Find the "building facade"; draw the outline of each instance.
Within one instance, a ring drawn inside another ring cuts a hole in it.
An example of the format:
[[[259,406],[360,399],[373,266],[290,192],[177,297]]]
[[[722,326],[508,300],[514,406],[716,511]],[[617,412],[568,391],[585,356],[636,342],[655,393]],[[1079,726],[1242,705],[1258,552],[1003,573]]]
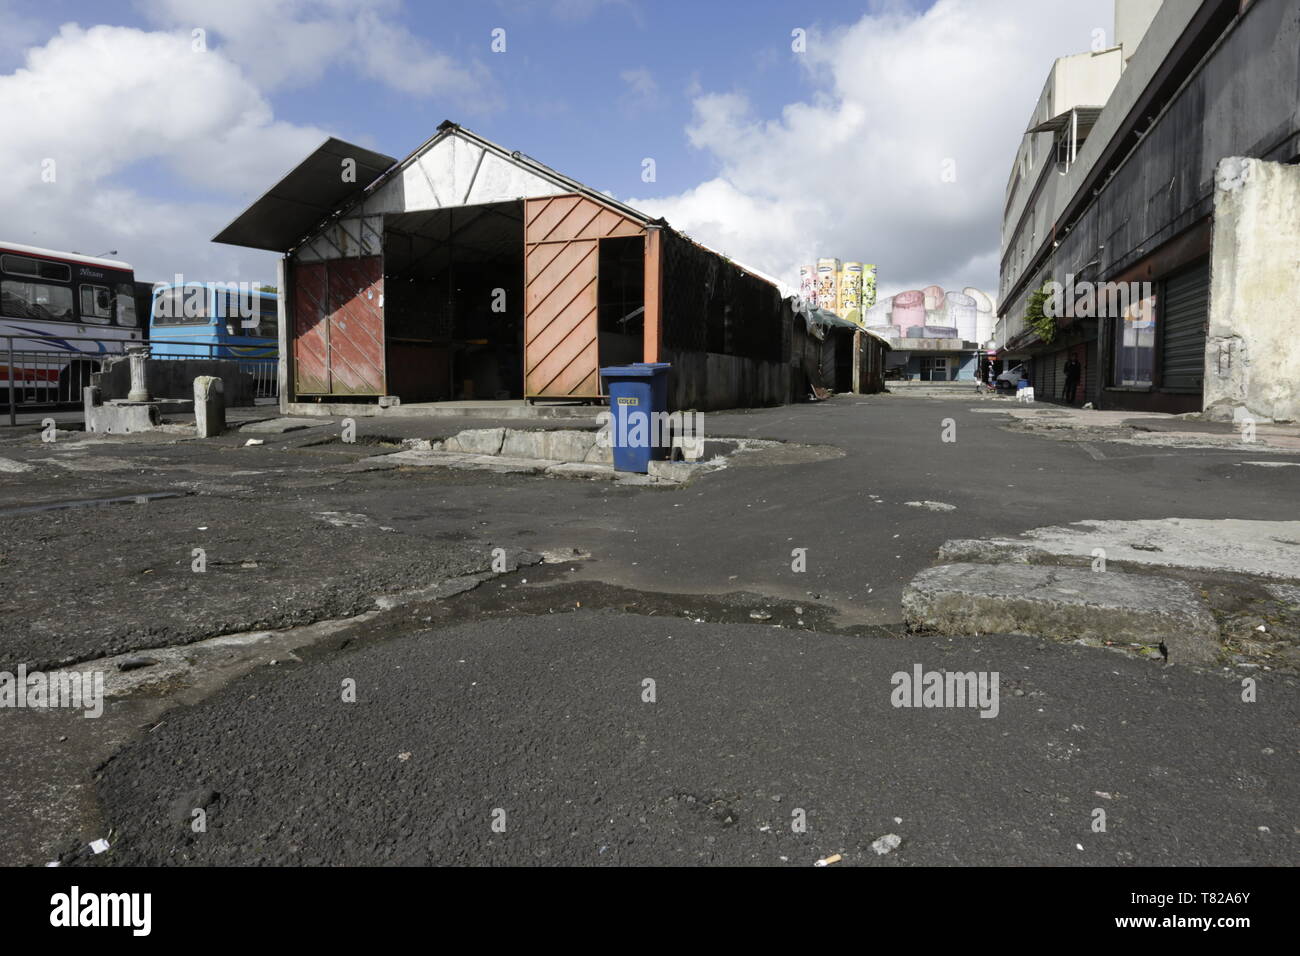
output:
[[[994,333],[993,297],[975,287],[967,287],[958,293],[933,285],[921,290],[908,290],[882,300],[866,312],[865,329],[890,340],[893,348],[887,359],[892,369],[891,377],[919,381],[974,381],[979,372],[979,357]]]
[[[1022,141],[1008,182],[1002,237],[997,342],[1003,356],[1026,361],[1038,399],[1062,401],[1066,363],[1073,357],[1083,368],[1073,404],[1091,403],[1098,408],[1210,413],[1215,417],[1294,418],[1300,366],[1297,319],[1300,207],[1295,206],[1300,157],[1300,0],[1117,0],[1115,46],[1056,61]]]

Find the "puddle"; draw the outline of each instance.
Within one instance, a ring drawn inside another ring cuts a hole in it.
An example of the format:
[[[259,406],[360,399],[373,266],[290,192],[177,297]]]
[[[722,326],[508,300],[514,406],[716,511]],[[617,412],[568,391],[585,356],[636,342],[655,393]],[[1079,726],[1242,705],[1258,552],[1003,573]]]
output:
[[[2,508],[0,508],[0,517],[21,514],[36,513],[115,504],[146,504],[155,500],[186,497],[186,492],[167,491],[163,492],[153,492],[100,498],[76,499]]]

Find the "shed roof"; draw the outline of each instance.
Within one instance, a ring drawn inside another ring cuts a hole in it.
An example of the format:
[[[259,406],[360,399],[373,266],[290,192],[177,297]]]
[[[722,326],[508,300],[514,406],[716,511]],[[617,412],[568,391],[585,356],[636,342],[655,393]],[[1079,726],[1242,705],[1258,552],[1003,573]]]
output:
[[[289,250],[339,206],[360,195],[397,161],[392,157],[330,137],[224,229],[213,238],[214,242],[281,252]],[[354,177],[344,177],[345,163],[349,159],[355,162]]]

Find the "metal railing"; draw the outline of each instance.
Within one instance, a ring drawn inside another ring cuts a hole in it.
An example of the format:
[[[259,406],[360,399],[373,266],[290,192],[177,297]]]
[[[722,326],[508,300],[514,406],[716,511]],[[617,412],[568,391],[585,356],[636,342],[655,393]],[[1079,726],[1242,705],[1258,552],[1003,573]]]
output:
[[[210,359],[235,362],[241,372],[249,377],[254,399],[273,399],[278,397],[278,359],[245,359],[223,354],[230,346],[179,339],[124,340],[58,335],[59,342],[74,344],[75,351],[51,348],[35,349],[29,347],[35,336],[29,335],[0,334],[0,405],[7,405],[9,424],[14,426],[19,410],[50,410],[61,406],[82,405],[84,388],[93,384],[91,376],[102,371],[107,360],[124,356],[129,348],[149,346],[151,359],[163,360]]]

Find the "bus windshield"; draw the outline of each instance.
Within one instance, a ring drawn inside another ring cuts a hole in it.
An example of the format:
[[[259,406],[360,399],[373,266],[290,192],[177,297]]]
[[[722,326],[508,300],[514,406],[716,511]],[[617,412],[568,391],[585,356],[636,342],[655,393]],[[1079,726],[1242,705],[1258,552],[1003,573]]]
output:
[[[193,288],[170,287],[158,290],[154,295],[151,318],[151,325],[155,327],[190,326],[203,326],[211,324],[212,318],[207,291],[201,287]]]

